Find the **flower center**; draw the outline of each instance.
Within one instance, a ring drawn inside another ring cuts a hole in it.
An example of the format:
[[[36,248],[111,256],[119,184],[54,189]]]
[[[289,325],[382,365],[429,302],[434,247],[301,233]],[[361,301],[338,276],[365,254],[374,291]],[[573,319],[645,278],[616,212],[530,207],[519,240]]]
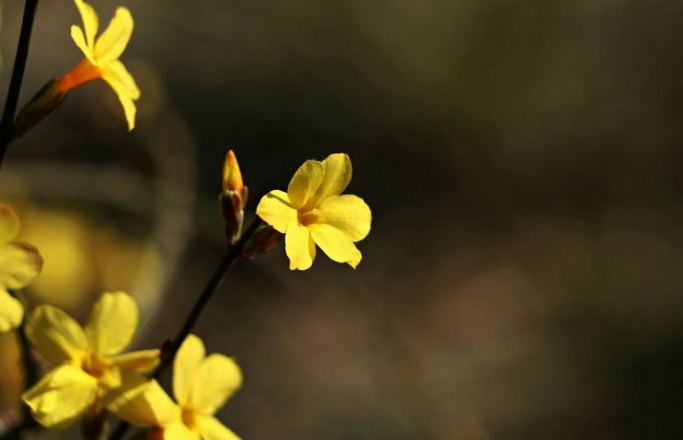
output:
[[[301,225],[306,226],[316,223],[318,219],[316,212],[317,210],[316,209],[306,212],[299,212],[298,215],[298,220]]]
[[[82,362],[81,366],[84,372],[95,378],[99,379],[103,377],[106,373],[108,368],[107,364],[104,359],[99,356],[93,355],[88,355]]]
[[[196,431],[198,427],[198,419],[195,411],[191,408],[186,407],[182,407],[181,410],[183,424],[191,431]]]

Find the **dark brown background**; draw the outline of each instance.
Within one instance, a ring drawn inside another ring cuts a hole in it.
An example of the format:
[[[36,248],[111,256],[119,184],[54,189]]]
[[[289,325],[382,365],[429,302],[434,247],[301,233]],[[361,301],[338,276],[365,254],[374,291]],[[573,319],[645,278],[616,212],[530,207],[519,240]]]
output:
[[[356,271],[333,263],[320,254],[310,272],[289,273],[283,247],[254,262],[240,261],[196,329],[210,349],[236,357],[245,373],[245,385],[219,416],[244,439],[410,440],[493,439],[677,439],[683,437],[683,229],[683,123],[683,3],[675,0],[195,0],[127,0],[137,23],[133,39],[123,58],[142,88],[137,129],[129,136],[113,93],[101,82],[77,89],[49,120],[12,146],[0,178],[1,192],[20,208],[28,238],[45,250],[49,273],[35,289],[35,301],[57,302],[82,319],[100,290],[127,289],[142,301],[146,325],[137,345],[149,347],[172,335],[225,249],[217,203],[222,159],[227,148],[235,148],[251,193],[251,213],[262,193],[285,186],[298,164],[339,150],[351,154],[355,173],[349,192],[363,196],[373,209],[373,232],[360,246],[365,258]],[[40,2],[22,101],[51,77],[60,76],[81,58],[67,31],[80,20],[69,0]],[[16,42],[21,1],[3,1],[2,47],[4,92]],[[106,24],[117,2],[92,0]],[[143,257],[151,241],[151,262]]]

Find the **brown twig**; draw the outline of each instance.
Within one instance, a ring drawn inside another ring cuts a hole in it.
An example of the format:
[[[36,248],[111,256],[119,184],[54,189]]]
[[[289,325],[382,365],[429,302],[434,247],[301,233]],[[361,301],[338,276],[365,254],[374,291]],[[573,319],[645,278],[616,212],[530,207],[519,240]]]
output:
[[[231,246],[228,251],[215,270],[193,307],[185,321],[181,329],[173,341],[165,347],[161,362],[153,374],[153,379],[159,379],[172,363],[178,351],[187,337],[191,332],[198,319],[211,298],[241,253],[244,246],[257,229],[261,222],[260,218],[256,218],[235,245]],[[108,440],[121,440],[131,426],[126,422],[121,422]]]
[[[16,111],[23,78],[28,56],[29,46],[34,20],[38,4],[38,0],[26,0],[15,60],[2,118],[0,121],[0,168],[8,148],[13,139],[14,123],[14,118]]]

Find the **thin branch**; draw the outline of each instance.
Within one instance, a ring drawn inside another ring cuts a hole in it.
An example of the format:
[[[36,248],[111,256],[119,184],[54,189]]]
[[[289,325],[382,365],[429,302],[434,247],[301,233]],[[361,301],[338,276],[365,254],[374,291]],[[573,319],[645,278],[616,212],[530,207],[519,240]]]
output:
[[[35,16],[38,4],[38,0],[26,0],[18,44],[15,60],[2,118],[0,121],[0,168],[6,152],[13,139],[14,119],[17,107],[21,87],[28,56],[30,39],[32,31]]]
[[[153,379],[159,379],[172,363],[178,351],[198,320],[205,307],[241,253],[244,246],[261,224],[261,220],[257,217],[234,246],[230,247],[228,251],[220,263],[215,270],[193,307],[185,321],[184,325],[171,343],[162,350],[162,357],[161,362],[153,374]],[[108,440],[121,440],[131,426],[126,422],[121,422]]]
[[[31,353],[31,348],[26,331],[26,325],[28,318],[28,302],[24,294],[20,291],[10,291],[11,295],[21,302],[24,307],[25,313],[22,323],[17,330],[17,334],[22,352],[22,358],[25,374],[25,384],[24,389],[28,389],[37,383],[40,377],[40,369]],[[28,429],[35,427],[37,425],[31,414],[30,408],[23,404],[21,418],[16,425],[12,427],[0,436],[1,440],[17,440],[22,438],[22,434]]]

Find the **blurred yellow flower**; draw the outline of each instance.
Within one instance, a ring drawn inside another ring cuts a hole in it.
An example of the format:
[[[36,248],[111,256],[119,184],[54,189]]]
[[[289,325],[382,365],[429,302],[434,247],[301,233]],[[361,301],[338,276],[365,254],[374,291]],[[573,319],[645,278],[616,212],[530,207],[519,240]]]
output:
[[[24,312],[23,304],[9,294],[8,289],[20,289],[31,283],[41,272],[43,265],[43,260],[37,249],[31,244],[15,240],[20,228],[20,222],[18,216],[9,206],[0,204],[0,333],[6,332],[19,326],[23,320]]]
[[[33,416],[38,422],[48,427],[65,427],[88,412],[106,408],[114,412],[129,400],[149,387],[149,380],[142,374],[155,368],[159,360],[159,350],[149,350],[120,354],[130,343],[137,327],[138,311],[135,301],[124,292],[103,294],[93,308],[85,329],[62,310],[48,305],[41,305],[34,310],[27,325],[27,334],[34,347],[50,362],[56,366],[37,384],[22,396],[25,403],[31,408]]]
[[[205,358],[205,348],[200,338],[190,334],[177,353],[174,365],[173,391],[178,403],[174,402],[155,380],[145,392],[139,395],[117,411],[118,416],[134,425],[143,426],[155,426],[162,429],[164,440],[239,440],[238,436],[220,422],[214,415],[240,387],[242,383],[242,374],[235,361],[223,355],[212,354]]]
[[[371,225],[371,211],[367,204],[359,197],[352,195],[340,195],[350,182],[352,175],[352,166],[347,154],[332,154],[322,161],[308,160],[297,171],[290,182],[286,193],[278,190],[272,191],[262,198],[257,208],[257,215],[279,232],[285,235],[286,253],[290,260],[290,270],[305,270],[310,268],[316,255],[316,244],[335,262],[347,263],[355,269],[363,257],[354,243],[364,239],[369,233]]]
[[[129,10],[123,7],[118,8],[107,29],[95,40],[99,24],[98,17],[92,6],[82,0],[74,0],[84,22],[84,29],[76,25],[71,27],[71,35],[75,43],[83,52],[85,56],[81,62],[57,82],[57,91],[66,92],[80,85],[99,78],[105,80],[114,90],[123,106],[129,130],[133,130],[135,123],[136,107],[134,101],[139,99],[140,92],[133,78],[119,59],[130,39],[134,26],[133,19]]]

